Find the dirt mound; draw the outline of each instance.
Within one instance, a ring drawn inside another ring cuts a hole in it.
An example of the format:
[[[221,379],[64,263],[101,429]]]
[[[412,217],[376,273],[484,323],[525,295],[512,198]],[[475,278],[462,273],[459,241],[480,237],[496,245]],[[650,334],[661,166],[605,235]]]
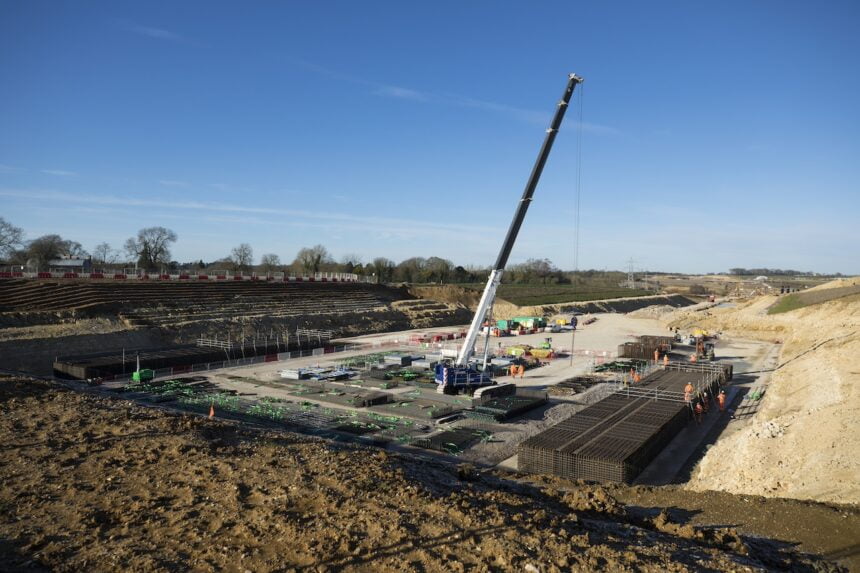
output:
[[[628,316],[634,318],[640,318],[659,319],[675,311],[677,307],[668,305],[651,305],[628,313]]]
[[[583,302],[575,302],[530,306],[519,306],[500,298],[496,299],[493,309],[493,316],[500,319],[509,319],[518,316],[549,316],[566,313],[579,312],[588,314],[595,313],[616,312],[629,313],[648,306],[661,305],[672,309],[696,304],[694,300],[680,295],[657,295],[651,296],[627,297]],[[479,303],[482,291],[449,285],[438,286],[414,286],[409,288],[409,293],[417,297],[466,307],[474,311]]]
[[[142,408],[130,402],[74,393],[39,382],[0,380],[0,479],[5,486],[0,491],[0,558],[6,570],[206,570],[421,571],[482,570],[551,571],[636,570],[643,571],[724,570],[765,570],[774,564],[795,570],[835,570],[831,564],[773,544],[766,550],[735,548],[721,537],[674,530],[668,522],[628,519],[611,496],[599,489],[579,495],[473,472],[461,481],[455,467],[381,451],[342,445],[292,434],[253,431],[224,422]],[[568,488],[590,488],[577,483]]]
[[[714,489],[741,493],[856,504],[860,503],[860,435],[856,431],[856,422],[860,417],[860,381],[856,359],[860,354],[860,300],[850,297],[770,316],[765,312],[776,297],[762,297],[730,309],[710,309],[676,318],[675,324],[685,328],[696,326],[713,331],[725,331],[741,337],[783,341],[778,363],[757,413],[750,423],[734,423],[731,431],[721,437],[698,465],[689,485],[696,490]]]
[[[465,307],[471,309],[475,309],[480,301],[481,291],[475,289],[471,289],[450,285],[441,285],[437,286],[413,286],[409,287],[408,292],[412,295],[424,299],[429,299],[437,301]]]
[[[650,306],[660,306],[673,308],[681,308],[697,304],[693,299],[680,295],[655,295],[590,301],[586,302],[575,302],[546,305],[521,307],[499,300],[494,307],[494,315],[500,318],[512,318],[516,316],[550,316],[577,312],[585,314],[604,313],[631,313]]]
[[[853,286],[860,284],[860,277],[845,277],[847,278],[836,279],[832,281],[806,289],[802,292],[827,290],[835,288],[839,288]]]

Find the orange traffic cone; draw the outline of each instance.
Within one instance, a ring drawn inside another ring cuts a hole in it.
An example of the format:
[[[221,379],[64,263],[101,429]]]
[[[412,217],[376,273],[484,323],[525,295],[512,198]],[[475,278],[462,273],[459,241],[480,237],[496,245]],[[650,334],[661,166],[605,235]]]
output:
[[[209,418],[212,419],[215,417],[214,403],[211,403],[210,405]]]

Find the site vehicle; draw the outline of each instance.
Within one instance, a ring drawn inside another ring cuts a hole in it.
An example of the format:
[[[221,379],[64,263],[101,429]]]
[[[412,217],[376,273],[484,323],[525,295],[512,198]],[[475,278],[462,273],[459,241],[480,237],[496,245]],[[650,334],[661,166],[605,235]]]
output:
[[[715,356],[715,350],[714,343],[705,341],[700,339],[697,343],[696,348],[696,353],[698,358],[710,360],[714,360]]]
[[[140,382],[149,381],[154,379],[154,371],[150,369],[138,369],[132,373],[132,381],[136,382]]]
[[[435,377],[438,392],[453,393],[462,390],[467,392],[495,383],[490,374],[485,374],[489,348],[489,337],[486,338],[483,361],[483,368],[480,370],[470,363],[478,335],[484,322],[491,311],[504,270],[549,155],[575,88],[583,79],[572,72],[568,77],[568,81],[530,175],[496,261],[493,266],[478,306],[457,358],[451,363],[441,363],[436,366]]]

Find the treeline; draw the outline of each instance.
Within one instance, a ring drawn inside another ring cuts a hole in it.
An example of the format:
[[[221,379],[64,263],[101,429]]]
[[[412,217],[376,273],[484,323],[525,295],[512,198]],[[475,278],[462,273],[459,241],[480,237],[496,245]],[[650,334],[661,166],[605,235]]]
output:
[[[485,283],[491,270],[487,267],[460,266],[442,257],[411,257],[398,262],[385,257],[377,257],[367,260],[356,254],[348,254],[336,259],[324,245],[316,245],[299,249],[291,260],[283,261],[277,253],[264,253],[257,259],[251,244],[240,243],[223,257],[212,261],[179,262],[173,259],[171,250],[178,239],[177,232],[163,227],[142,228],[119,248],[105,242],[99,243],[89,251],[78,242],[52,234],[26,241],[23,230],[0,218],[0,261],[6,265],[20,266],[30,271],[46,271],[63,259],[78,259],[96,269],[136,269],[140,271],[207,271],[220,270],[236,272],[285,273],[309,275],[319,272],[351,273],[370,277],[379,282],[388,282],[452,284]],[[576,285],[603,286],[616,289],[625,277],[621,272],[589,270],[573,273],[560,270],[549,259],[530,259],[522,263],[511,265],[506,269],[503,282],[515,284]]]
[[[836,273],[832,275],[819,273],[808,271],[800,271],[788,269],[753,268],[751,269],[737,268],[729,269],[729,274],[740,276],[832,276],[839,277],[844,276],[840,273]]]

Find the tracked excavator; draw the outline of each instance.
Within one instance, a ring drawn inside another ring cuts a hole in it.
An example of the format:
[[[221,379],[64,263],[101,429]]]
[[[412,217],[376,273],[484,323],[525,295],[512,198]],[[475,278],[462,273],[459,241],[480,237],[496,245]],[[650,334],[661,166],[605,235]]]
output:
[[[479,388],[495,384],[491,375],[486,372],[488,359],[488,341],[485,345],[482,369],[478,369],[476,363],[471,361],[478,335],[486,318],[491,311],[504,270],[540,178],[546,162],[576,86],[584,80],[572,72],[568,77],[564,93],[559,103],[520,200],[496,261],[492,269],[475,314],[457,357],[452,363],[441,363],[436,366],[435,377],[438,392],[453,394],[464,392],[470,393]]]

